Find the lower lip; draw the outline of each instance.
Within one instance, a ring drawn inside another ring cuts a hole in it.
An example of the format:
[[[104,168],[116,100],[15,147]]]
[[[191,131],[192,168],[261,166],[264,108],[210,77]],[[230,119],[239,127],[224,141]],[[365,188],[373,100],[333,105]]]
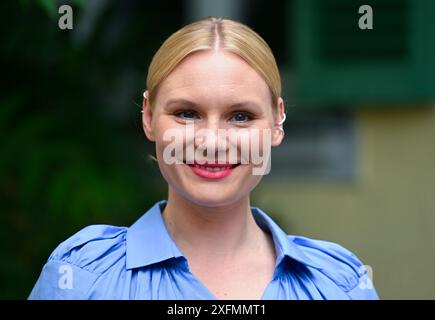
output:
[[[233,167],[232,168],[218,171],[211,171],[194,166],[189,166],[194,173],[199,176],[206,179],[213,180],[221,179],[231,174],[237,166]]]

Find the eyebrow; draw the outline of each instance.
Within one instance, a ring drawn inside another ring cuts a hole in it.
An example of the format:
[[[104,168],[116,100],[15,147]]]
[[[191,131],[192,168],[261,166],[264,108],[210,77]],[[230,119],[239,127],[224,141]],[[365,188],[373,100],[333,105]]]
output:
[[[200,107],[200,104],[197,103],[193,101],[182,98],[179,98],[175,99],[170,99],[166,104],[167,108],[173,105],[182,105],[195,108],[196,107]],[[231,109],[236,109],[246,107],[260,108],[260,107],[257,103],[253,101],[248,100],[240,102],[232,104],[227,108]]]

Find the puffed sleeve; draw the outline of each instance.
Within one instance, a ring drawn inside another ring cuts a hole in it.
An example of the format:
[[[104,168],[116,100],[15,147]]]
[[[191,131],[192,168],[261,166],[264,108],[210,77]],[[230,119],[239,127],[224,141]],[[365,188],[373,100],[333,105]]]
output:
[[[307,256],[318,265],[324,266],[320,270],[325,276],[334,282],[337,286],[341,288],[350,299],[361,300],[377,300],[379,298],[370,276],[372,273],[371,267],[362,263],[355,254],[342,246],[336,243],[320,240],[316,240],[298,236],[293,241],[299,245]]]
[[[375,289],[366,266],[361,266],[359,274],[358,285],[353,288],[347,292],[348,296],[353,300],[378,300],[379,297]]]
[[[41,273],[28,298],[29,300],[58,299],[88,299],[88,293],[100,275],[110,267],[120,256],[125,255],[125,237],[127,228],[102,225],[94,225],[84,228],[63,242],[55,249],[44,266]]]

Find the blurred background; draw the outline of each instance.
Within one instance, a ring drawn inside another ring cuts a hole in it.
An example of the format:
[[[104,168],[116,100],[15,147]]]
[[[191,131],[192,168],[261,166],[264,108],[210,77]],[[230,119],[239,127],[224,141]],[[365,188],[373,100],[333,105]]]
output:
[[[273,150],[272,171],[252,193],[252,203],[270,214],[288,233],[337,242],[356,253],[361,260],[372,268],[374,283],[382,299],[435,299],[435,162],[435,45],[435,2],[430,0],[280,0],[272,2],[264,0],[186,0],[182,1],[98,0],[57,1],[53,0],[22,0],[0,2],[2,84],[0,88],[0,223],[0,299],[26,299],[48,257],[59,243],[89,224],[130,225],[157,201],[166,198],[167,187],[156,165],[147,157],[155,151],[142,132],[140,112],[148,64],[162,42],[183,25],[209,15],[223,16],[239,20],[251,26],[268,42],[275,54],[281,71],[287,112],[285,143]],[[72,29],[61,29],[59,7],[66,4],[72,9]],[[357,11],[363,4],[372,7],[373,29],[361,29],[359,22],[369,26],[369,17]]]

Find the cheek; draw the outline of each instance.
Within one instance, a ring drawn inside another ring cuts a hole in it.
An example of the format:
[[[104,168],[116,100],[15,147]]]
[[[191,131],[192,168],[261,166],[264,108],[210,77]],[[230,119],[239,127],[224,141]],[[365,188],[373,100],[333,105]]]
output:
[[[185,138],[185,133],[184,126],[181,126],[172,120],[162,116],[155,123],[155,140],[157,155],[159,161],[163,161],[167,164],[171,164],[177,159],[181,159],[179,154],[183,149],[183,142]]]
[[[258,127],[250,129],[246,131],[239,135],[238,148],[240,150],[241,156],[245,164],[246,163],[261,164],[264,156],[270,153],[271,147],[271,135],[272,133],[270,128],[266,126],[262,127]]]

